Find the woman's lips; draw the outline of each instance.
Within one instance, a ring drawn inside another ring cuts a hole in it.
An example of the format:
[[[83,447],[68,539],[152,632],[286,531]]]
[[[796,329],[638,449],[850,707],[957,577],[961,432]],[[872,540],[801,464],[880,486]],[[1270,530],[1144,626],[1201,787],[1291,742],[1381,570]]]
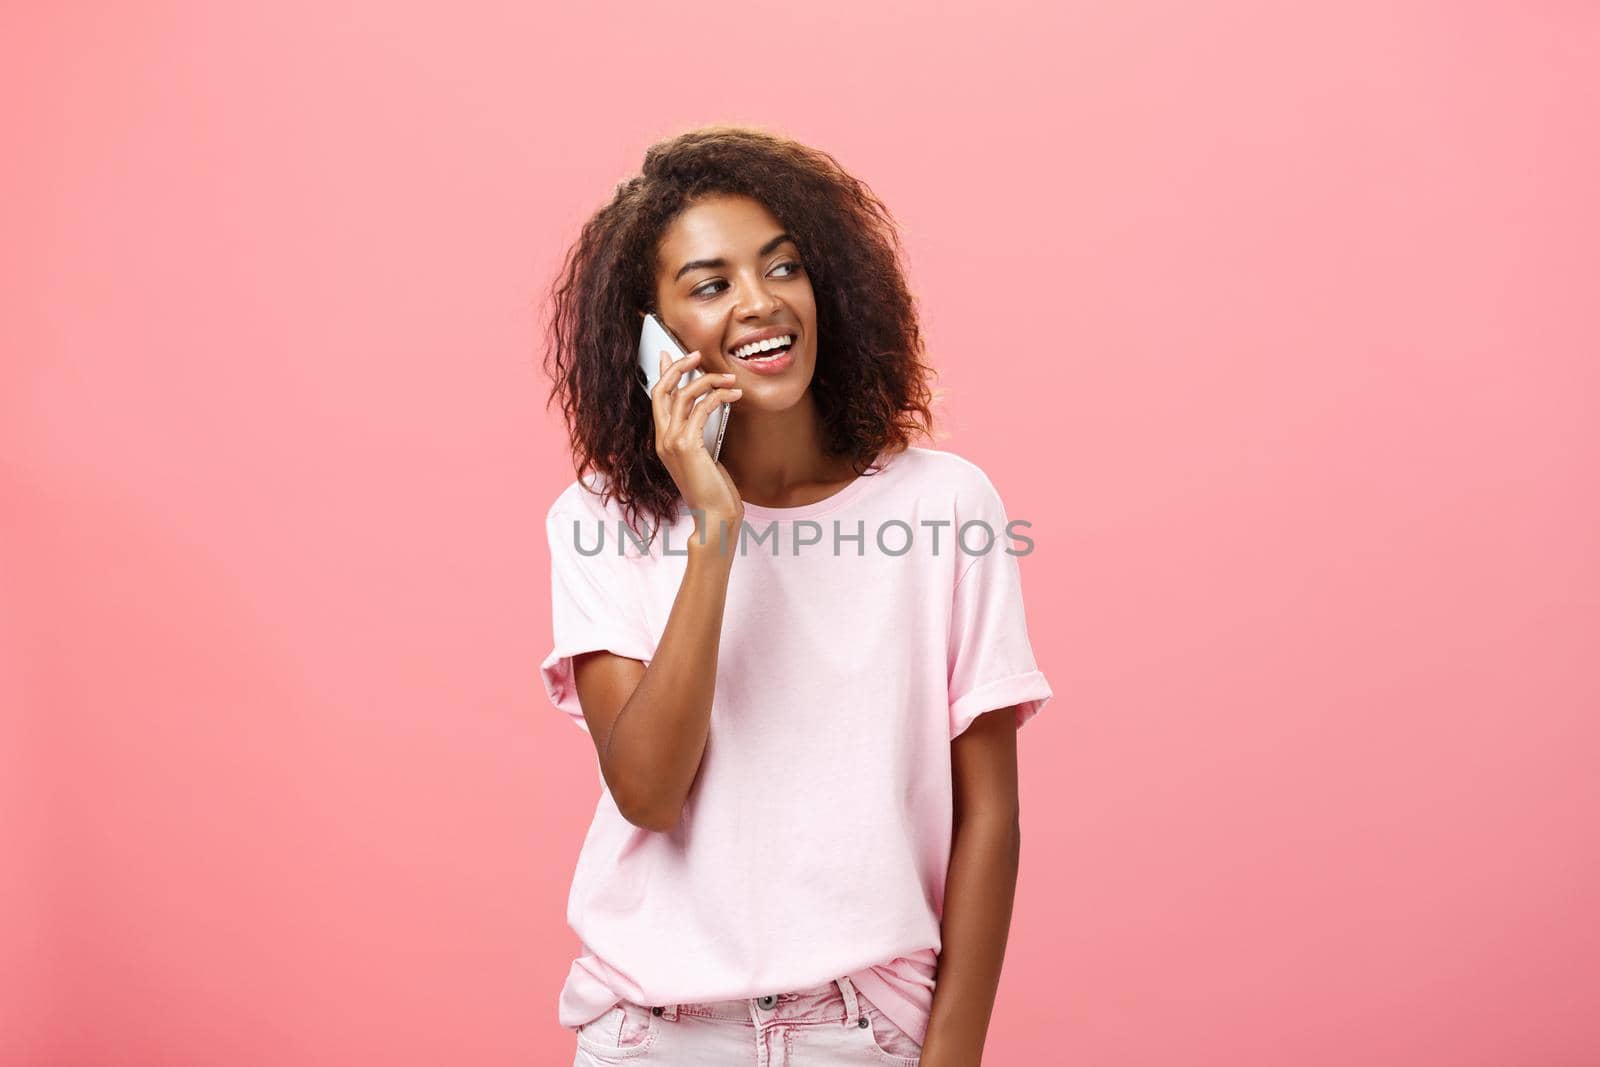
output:
[[[762,362],[755,362],[739,359],[735,357],[731,360],[735,365],[752,373],[760,375],[772,375],[780,373],[785,370],[793,363],[794,351],[794,346],[792,345],[776,357]]]

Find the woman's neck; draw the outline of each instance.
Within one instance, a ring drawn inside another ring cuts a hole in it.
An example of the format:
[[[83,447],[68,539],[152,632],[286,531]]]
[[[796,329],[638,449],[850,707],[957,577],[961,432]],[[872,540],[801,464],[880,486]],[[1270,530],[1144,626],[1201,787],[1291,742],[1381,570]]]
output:
[[[761,507],[799,507],[826,496],[856,476],[848,457],[830,457],[823,453],[821,419],[809,390],[800,402],[781,412],[759,412],[734,406],[720,459],[744,499]]]

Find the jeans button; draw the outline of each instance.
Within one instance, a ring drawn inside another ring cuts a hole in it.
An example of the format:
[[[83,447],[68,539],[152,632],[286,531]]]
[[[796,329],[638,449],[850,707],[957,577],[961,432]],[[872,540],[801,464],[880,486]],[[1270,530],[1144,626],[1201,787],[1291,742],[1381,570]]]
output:
[[[774,995],[759,997],[757,1003],[760,1008],[768,1010],[772,1009],[778,1001],[778,997]]]

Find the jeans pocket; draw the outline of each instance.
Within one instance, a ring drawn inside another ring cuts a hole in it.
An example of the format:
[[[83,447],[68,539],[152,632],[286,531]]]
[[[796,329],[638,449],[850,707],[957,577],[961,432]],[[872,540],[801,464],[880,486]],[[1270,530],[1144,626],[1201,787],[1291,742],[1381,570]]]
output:
[[[874,1046],[893,1062],[897,1061],[915,1064],[920,1059],[921,1047],[911,1035],[897,1025],[857,990],[857,999],[862,1002],[862,1011],[871,1024],[866,1029]]]
[[[608,1061],[634,1058],[646,1054],[654,1044],[657,1034],[657,1018],[649,1008],[623,1000],[597,1018],[578,1027],[576,1034],[578,1045],[597,1058]]]

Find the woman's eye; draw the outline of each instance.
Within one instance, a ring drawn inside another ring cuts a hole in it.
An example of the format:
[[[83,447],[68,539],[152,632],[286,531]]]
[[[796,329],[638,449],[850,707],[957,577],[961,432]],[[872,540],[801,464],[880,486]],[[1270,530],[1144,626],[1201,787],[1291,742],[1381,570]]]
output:
[[[710,287],[727,284],[719,279],[707,282],[691,291],[691,296],[715,296],[720,291]],[[784,267],[794,268],[788,273],[782,277],[791,277],[803,268],[797,261],[786,261],[773,269],[777,270]]]

